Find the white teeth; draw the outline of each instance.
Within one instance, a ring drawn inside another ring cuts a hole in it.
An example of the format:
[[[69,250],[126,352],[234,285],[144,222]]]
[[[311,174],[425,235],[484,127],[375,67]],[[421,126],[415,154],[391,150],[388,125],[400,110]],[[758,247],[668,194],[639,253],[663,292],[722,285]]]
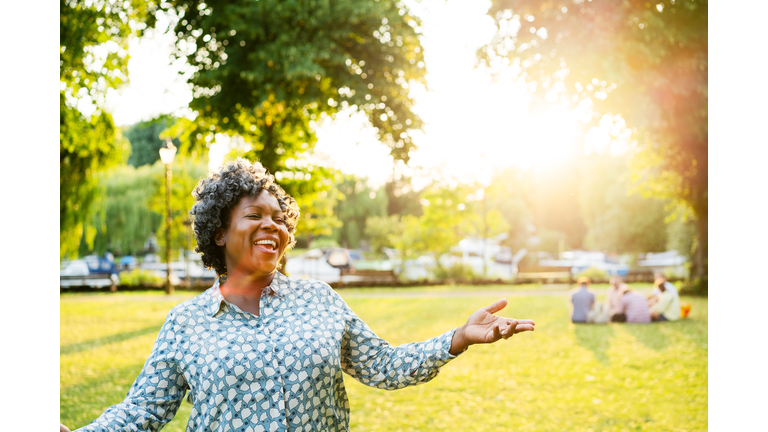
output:
[[[261,240],[256,242],[257,245],[262,244],[266,244],[270,245],[275,248],[276,248],[276,243],[272,240]]]

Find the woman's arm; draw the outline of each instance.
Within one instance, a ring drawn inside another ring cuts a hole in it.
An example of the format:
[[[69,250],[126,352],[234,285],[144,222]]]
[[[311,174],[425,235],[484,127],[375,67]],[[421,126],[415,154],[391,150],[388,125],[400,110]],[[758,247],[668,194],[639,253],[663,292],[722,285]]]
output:
[[[342,306],[346,317],[346,326],[342,342],[341,365],[343,370],[365,385],[390,390],[428,382],[438,374],[440,367],[455,358],[469,346],[478,343],[492,343],[502,338],[506,339],[516,333],[533,329],[533,321],[519,321],[493,316],[506,305],[506,299],[501,300],[472,314],[465,325],[423,342],[410,343],[395,347],[377,336],[346,304],[337,294],[332,292]]]
[[[177,349],[178,339],[176,335],[182,331],[182,326],[175,321],[175,308],[169,314],[158,336],[144,367],[122,402],[106,409],[104,413],[90,424],[77,430],[85,432],[110,431],[156,431],[160,429],[172,419],[179,407],[188,386],[182,371],[178,367],[177,358],[181,358],[180,353]]]

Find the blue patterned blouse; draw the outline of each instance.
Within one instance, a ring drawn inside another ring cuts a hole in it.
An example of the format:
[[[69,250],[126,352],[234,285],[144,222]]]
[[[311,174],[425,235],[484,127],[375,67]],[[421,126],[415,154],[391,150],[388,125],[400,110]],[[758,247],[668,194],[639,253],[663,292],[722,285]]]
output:
[[[438,374],[439,368],[454,358],[449,352],[454,329],[430,340],[393,347],[374,333],[325,282],[290,278],[277,273],[269,287],[264,290],[260,302],[260,316],[245,312],[222,298],[218,283],[200,295],[176,306],[170,311],[142,371],[122,402],[109,408],[94,422],[78,431],[157,431],[172,419],[188,390],[187,399],[193,406],[187,427],[188,431],[274,432],[279,431],[349,431],[349,404],[343,381],[342,370],[367,386],[390,390],[428,382]]]

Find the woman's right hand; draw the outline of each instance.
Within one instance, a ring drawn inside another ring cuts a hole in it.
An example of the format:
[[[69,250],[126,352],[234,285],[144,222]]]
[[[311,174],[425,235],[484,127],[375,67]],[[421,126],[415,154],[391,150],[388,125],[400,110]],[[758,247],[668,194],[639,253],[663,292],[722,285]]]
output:
[[[60,432],[72,432],[67,427],[62,424],[60,424]]]

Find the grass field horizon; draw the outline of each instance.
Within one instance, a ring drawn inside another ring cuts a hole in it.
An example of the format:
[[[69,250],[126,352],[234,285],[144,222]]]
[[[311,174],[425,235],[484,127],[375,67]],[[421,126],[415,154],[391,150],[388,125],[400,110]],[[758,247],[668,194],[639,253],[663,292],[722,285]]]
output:
[[[426,384],[391,392],[368,388],[345,375],[345,381],[351,405],[351,431],[509,430],[552,431],[574,430],[613,431],[696,431],[707,430],[708,299],[684,297],[693,307],[690,317],[679,322],[644,325],[575,325],[569,322],[567,294],[552,295],[515,295],[499,315],[536,320],[536,331],[491,345],[474,346],[443,368],[437,378]],[[143,365],[169,308],[198,293],[178,291],[171,299],[158,293],[64,294],[60,297],[61,324],[60,343],[60,421],[72,429],[88,424],[109,406],[121,402]],[[394,345],[426,339],[463,324],[470,313],[500,298],[490,291],[519,291],[519,287],[492,289],[485,285],[463,297],[440,296],[457,291],[457,286],[444,289],[378,289],[369,293],[423,292],[433,297],[365,297],[365,289],[339,289],[353,310],[379,335]],[[163,431],[184,431],[192,406],[184,402],[176,416]]]

